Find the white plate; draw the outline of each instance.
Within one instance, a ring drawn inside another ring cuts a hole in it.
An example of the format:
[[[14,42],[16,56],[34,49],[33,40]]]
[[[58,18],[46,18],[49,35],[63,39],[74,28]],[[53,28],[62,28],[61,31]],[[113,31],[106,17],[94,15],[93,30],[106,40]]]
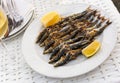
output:
[[[100,64],[104,62],[110,54],[116,42],[116,29],[114,23],[113,23],[105,30],[104,31],[98,39],[101,41],[101,45],[102,45],[100,50],[97,54],[92,57],[88,59],[83,56],[84,55],[79,56],[76,60],[71,61],[67,64],[63,66],[55,68],[50,64],[48,64],[48,60],[50,55],[43,55],[43,48],[40,47],[36,44],[35,43],[37,37],[40,31],[42,31],[43,28],[39,20],[40,18],[35,20],[34,21],[29,27],[26,31],[23,38],[22,45],[22,51],[24,55],[25,59],[30,66],[36,71],[41,74],[45,75],[46,76],[57,78],[65,78],[72,77],[84,74],[94,69],[100,65]],[[85,10],[88,6],[87,4],[82,4],[82,3],[80,4],[71,4],[59,6],[57,6],[53,8],[49,9],[46,11],[44,13],[55,10],[56,11],[58,11],[62,16],[69,15],[73,13],[81,12]],[[104,12],[100,9],[94,6],[91,6],[94,8],[100,10],[103,15],[107,16],[105,12]]]

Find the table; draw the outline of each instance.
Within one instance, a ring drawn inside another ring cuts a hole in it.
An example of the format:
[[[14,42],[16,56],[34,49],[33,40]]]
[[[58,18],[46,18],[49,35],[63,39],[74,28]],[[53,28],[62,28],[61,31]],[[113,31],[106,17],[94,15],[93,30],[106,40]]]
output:
[[[24,59],[21,49],[21,43],[23,35],[24,32],[18,36],[10,40],[5,42],[7,45],[10,52],[10,55],[5,55],[5,50],[3,50],[0,46],[0,83],[102,83],[100,82],[107,83],[120,83],[120,24],[120,16],[117,10],[113,4],[111,0],[25,0],[33,4],[35,8],[35,18],[39,17],[39,13],[40,14],[47,9],[47,8],[52,7],[55,5],[59,5],[69,3],[75,4],[73,3],[78,3],[82,2],[96,5],[100,7],[108,13],[109,13],[109,17],[116,23],[116,26],[118,30],[118,34],[117,41],[116,45],[109,58],[101,65],[92,71],[88,73],[81,76],[76,77],[72,78],[64,79],[56,79],[47,77],[39,74],[31,69],[27,64]]]

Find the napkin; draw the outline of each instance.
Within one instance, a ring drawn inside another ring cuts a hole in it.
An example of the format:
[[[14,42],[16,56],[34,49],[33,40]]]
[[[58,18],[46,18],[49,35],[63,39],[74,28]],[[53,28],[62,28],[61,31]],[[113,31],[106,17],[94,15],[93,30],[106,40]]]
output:
[[[19,12],[22,16],[26,15],[27,12],[32,8],[33,8],[33,5],[29,3],[24,0],[14,0],[17,8]]]

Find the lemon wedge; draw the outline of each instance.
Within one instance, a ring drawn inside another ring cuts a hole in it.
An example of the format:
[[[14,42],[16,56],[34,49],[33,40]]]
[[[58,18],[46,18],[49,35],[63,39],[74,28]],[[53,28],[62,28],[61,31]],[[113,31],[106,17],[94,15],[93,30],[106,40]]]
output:
[[[86,56],[86,57],[90,57],[94,55],[100,48],[101,45],[99,41],[95,40],[92,42],[92,43],[82,50],[82,54]]]
[[[45,28],[46,27],[53,25],[61,20],[61,17],[58,12],[54,11],[53,11],[51,12],[50,12],[44,15],[41,19],[41,21]]]

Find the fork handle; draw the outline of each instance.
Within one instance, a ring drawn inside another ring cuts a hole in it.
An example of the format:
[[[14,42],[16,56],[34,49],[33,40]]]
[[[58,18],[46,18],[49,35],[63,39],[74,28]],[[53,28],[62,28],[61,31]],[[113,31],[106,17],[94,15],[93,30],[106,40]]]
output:
[[[15,22],[15,27],[19,26],[23,21],[23,18],[17,11],[14,7],[12,1],[13,0],[6,0],[7,2],[7,4],[9,8],[10,12],[14,19],[14,20],[16,23]]]

